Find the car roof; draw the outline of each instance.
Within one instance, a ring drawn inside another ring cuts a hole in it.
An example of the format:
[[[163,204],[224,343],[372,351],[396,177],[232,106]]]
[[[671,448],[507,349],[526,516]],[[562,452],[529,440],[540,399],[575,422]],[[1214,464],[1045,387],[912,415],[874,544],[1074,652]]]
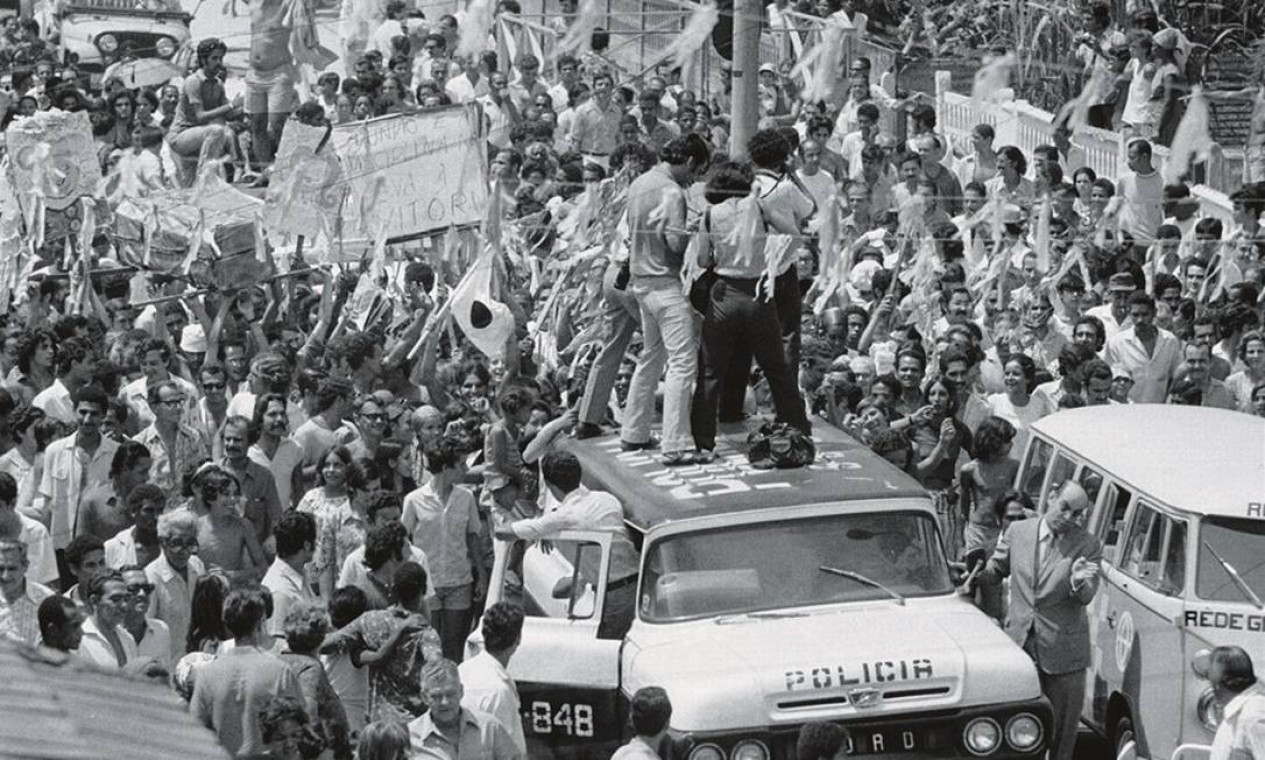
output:
[[[1098,465],[1120,480],[1170,506],[1197,513],[1241,517],[1248,516],[1248,504],[1265,501],[1265,419],[1235,411],[1179,405],[1127,404],[1065,410],[1035,422],[1032,429],[1067,448],[1073,453]]]
[[[759,427],[759,421],[721,425],[717,437],[717,459],[713,464],[667,468],[660,463],[661,451],[623,452],[616,434],[581,441],[567,437],[559,447],[575,454],[583,466],[586,486],[610,492],[621,500],[627,521],[643,532],[672,520],[783,507],[850,501],[927,497],[925,489],[915,480],[840,430],[820,423],[812,434],[817,453],[816,462],[805,468],[758,470],[750,465],[746,455],[748,434]]]

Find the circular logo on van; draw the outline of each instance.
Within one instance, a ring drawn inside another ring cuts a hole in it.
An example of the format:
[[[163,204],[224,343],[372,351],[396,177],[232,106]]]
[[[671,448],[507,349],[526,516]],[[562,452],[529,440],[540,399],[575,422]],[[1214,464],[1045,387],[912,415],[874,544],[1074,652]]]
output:
[[[1120,617],[1116,633],[1114,651],[1116,664],[1121,673],[1125,670],[1130,656],[1135,634],[1135,627],[1131,615],[1128,611],[1123,611]]]

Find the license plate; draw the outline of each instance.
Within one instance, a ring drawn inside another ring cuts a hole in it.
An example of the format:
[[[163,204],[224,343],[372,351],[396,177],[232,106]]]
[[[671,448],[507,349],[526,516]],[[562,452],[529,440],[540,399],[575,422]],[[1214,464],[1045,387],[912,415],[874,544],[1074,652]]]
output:
[[[851,728],[849,732],[848,755],[886,754],[921,751],[929,748],[925,736],[913,729],[889,728],[877,729]]]

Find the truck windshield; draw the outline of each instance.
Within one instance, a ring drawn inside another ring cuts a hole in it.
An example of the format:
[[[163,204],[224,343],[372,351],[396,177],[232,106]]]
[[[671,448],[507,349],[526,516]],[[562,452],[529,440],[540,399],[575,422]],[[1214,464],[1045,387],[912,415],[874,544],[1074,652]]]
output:
[[[652,623],[846,602],[878,600],[944,594],[953,589],[932,516],[913,511],[855,515],[838,515],[790,521],[750,524],[667,537],[648,548],[643,581],[642,618]],[[883,587],[822,571],[823,565],[856,574]]]
[[[1265,521],[1222,517],[1205,517],[1202,522],[1197,573],[1196,594],[1206,600],[1249,603],[1253,601],[1220,560],[1224,560],[1243,582],[1259,599],[1265,599]]]

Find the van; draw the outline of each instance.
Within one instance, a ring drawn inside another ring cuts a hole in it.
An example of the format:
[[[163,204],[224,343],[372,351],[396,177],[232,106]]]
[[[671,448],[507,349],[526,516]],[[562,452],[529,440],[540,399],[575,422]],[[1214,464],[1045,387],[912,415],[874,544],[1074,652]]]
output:
[[[1082,720],[1111,741],[1119,758],[1205,758],[1220,716],[1209,684],[1191,669],[1196,658],[1215,645],[1241,645],[1258,664],[1265,663],[1265,450],[1265,420],[1237,412],[1209,408],[1171,405],[1115,405],[1063,411],[1035,422],[1016,481],[1043,513],[1050,494],[1069,479],[1080,483],[1093,503],[1085,527],[1103,541],[1102,582],[1089,611],[1093,656]]]
[[[642,686],[663,686],[673,702],[671,734],[689,745],[688,760],[793,760],[796,735],[806,721],[836,721],[850,728],[851,755],[889,757],[1041,758],[1051,717],[1032,661],[997,625],[956,592],[929,496],[917,482],[842,432],[823,429],[816,434],[817,460],[795,470],[755,470],[745,457],[747,427],[722,426],[716,463],[666,469],[655,452],[623,452],[615,436],[558,443],[582,462],[586,485],[618,496],[640,563],[635,621],[622,640],[598,639],[611,553],[611,533],[576,530],[548,543],[524,547],[520,588],[506,583],[510,545],[499,541],[489,589],[489,603],[520,596],[526,615],[521,644],[508,665],[521,697],[523,729],[532,758],[605,758],[629,736],[627,713],[631,696]],[[468,654],[481,650],[478,631],[468,641]]]

